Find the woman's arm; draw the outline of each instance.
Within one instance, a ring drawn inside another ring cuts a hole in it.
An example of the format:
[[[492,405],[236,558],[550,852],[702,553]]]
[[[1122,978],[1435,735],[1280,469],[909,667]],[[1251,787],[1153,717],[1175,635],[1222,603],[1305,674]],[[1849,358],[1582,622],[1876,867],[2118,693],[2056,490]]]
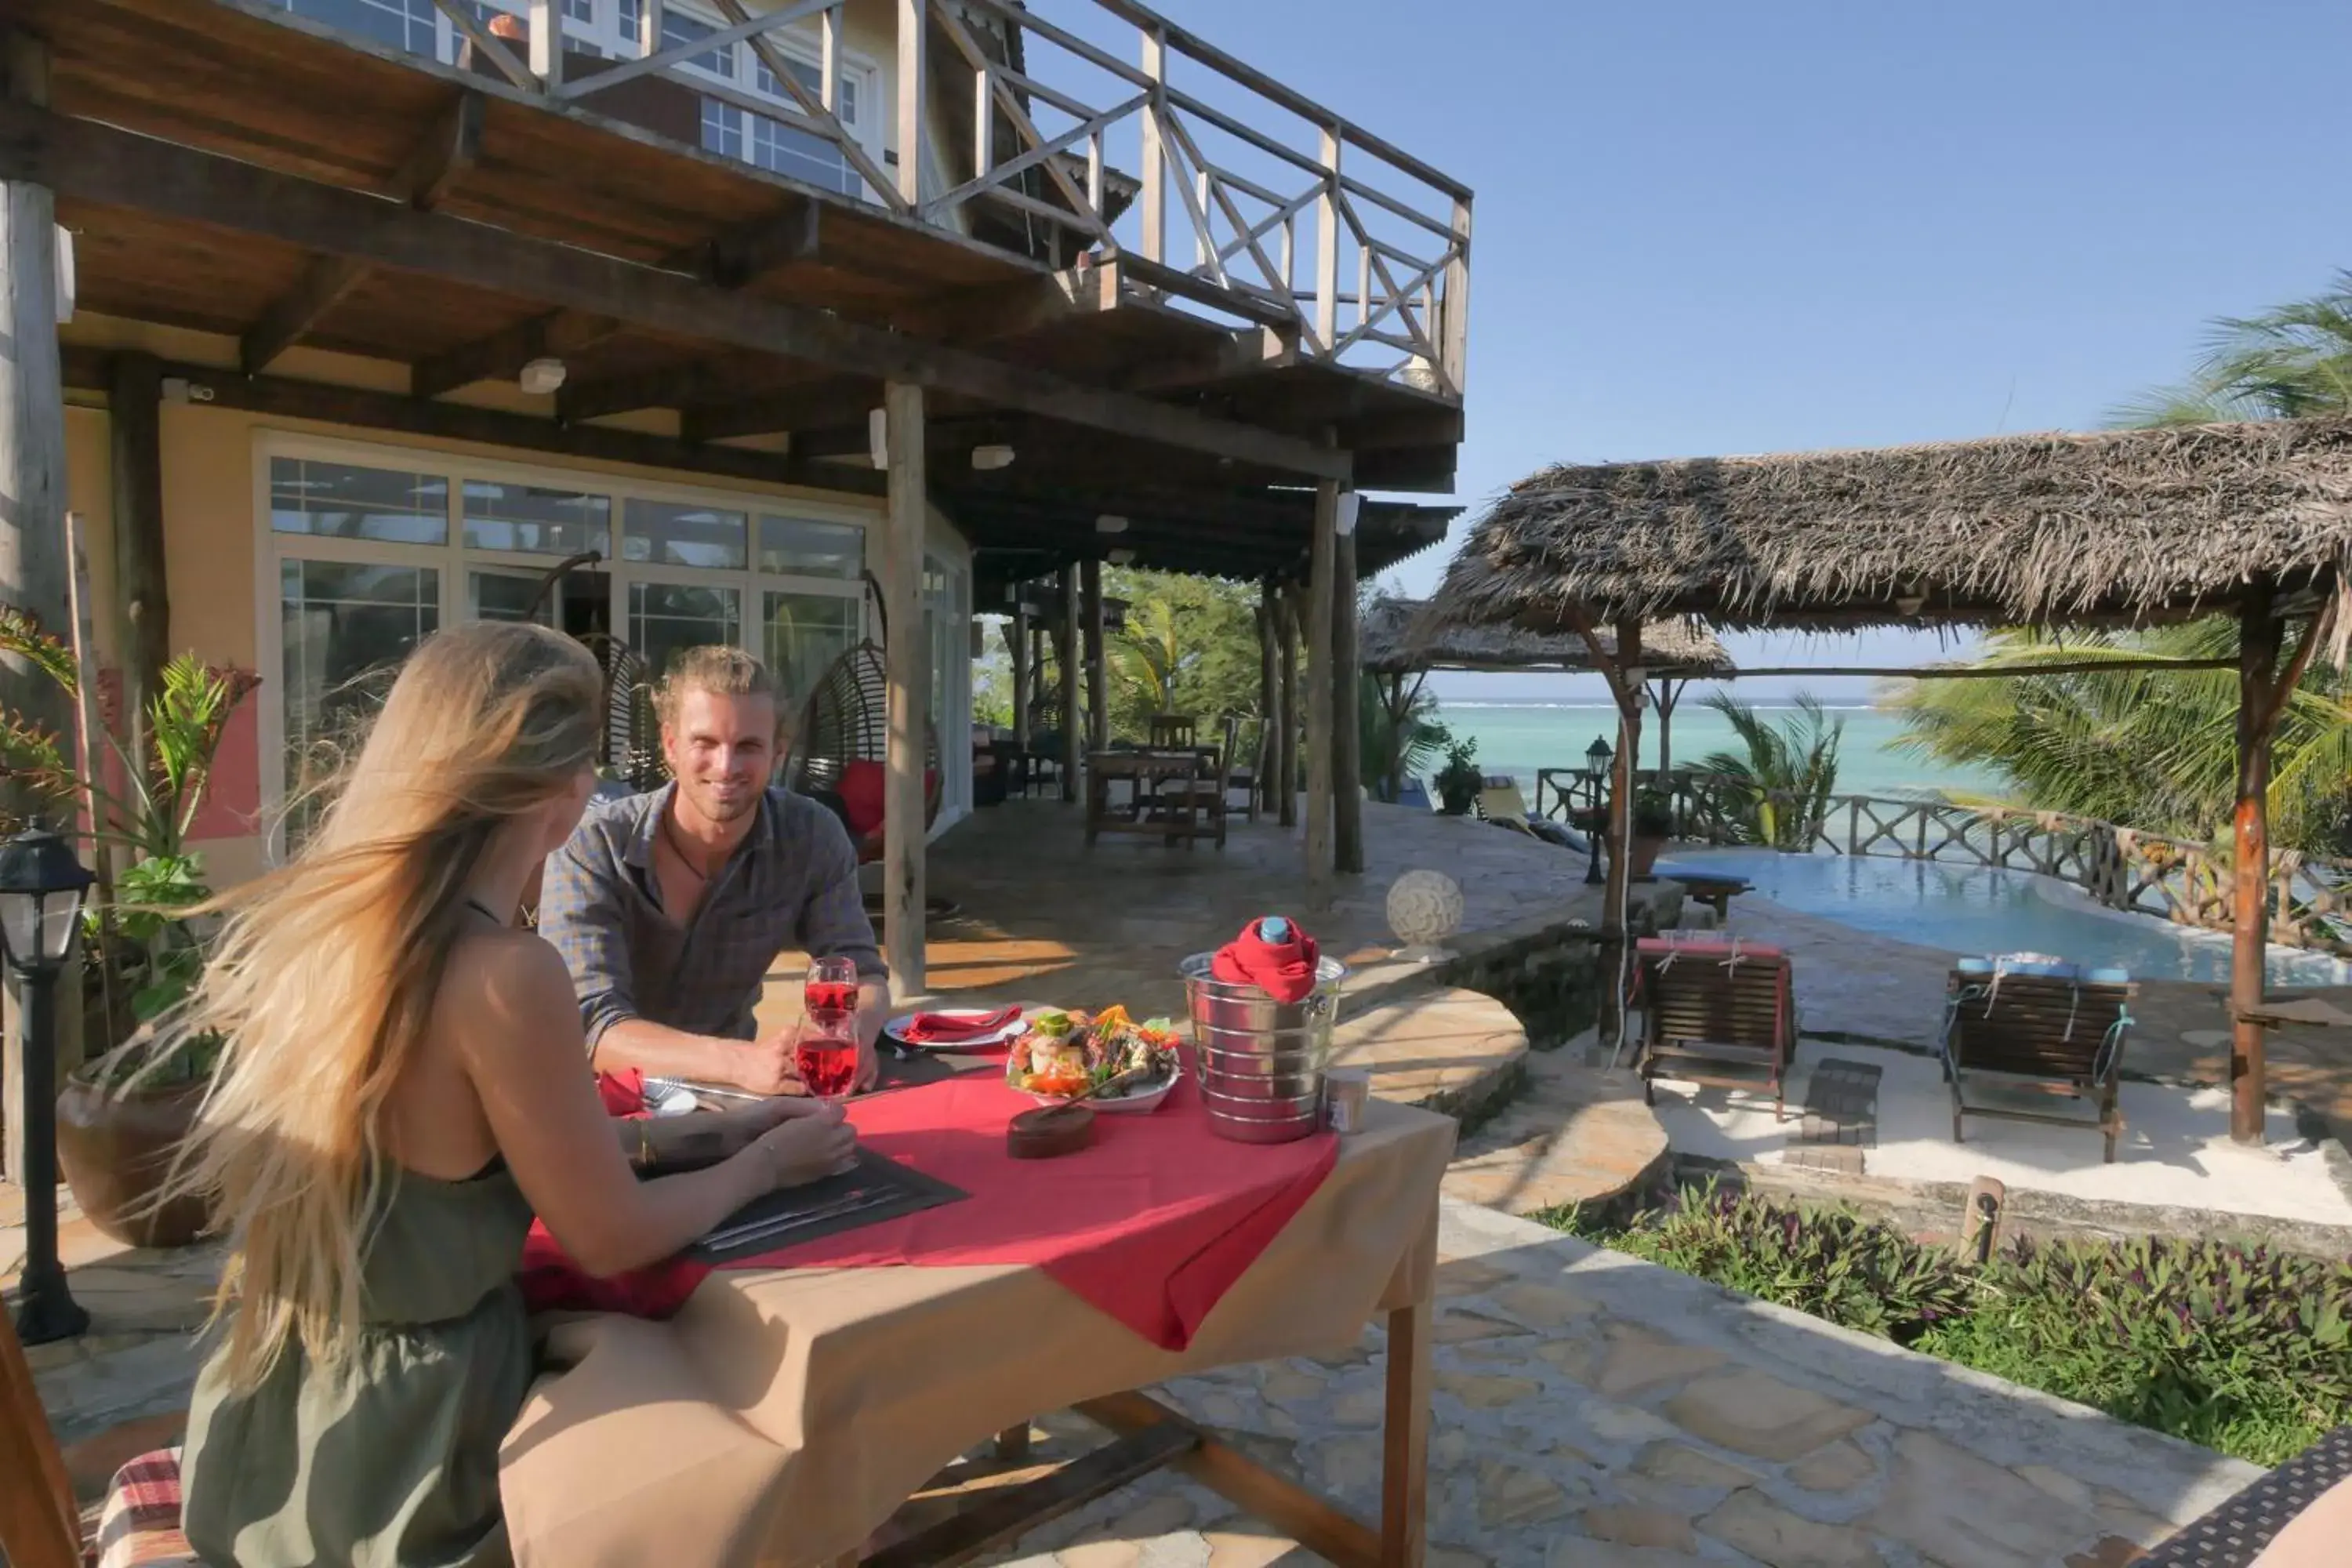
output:
[[[567,1251],[593,1275],[614,1275],[671,1256],[757,1195],[832,1173],[855,1152],[854,1135],[835,1109],[813,1102],[777,1102],[777,1123],[715,1166],[643,1183],[633,1173],[584,1063],[582,1027],[569,974],[556,951],[534,936],[514,931],[463,943],[453,955],[437,1017],[446,1022],[502,1155],[539,1215]]]

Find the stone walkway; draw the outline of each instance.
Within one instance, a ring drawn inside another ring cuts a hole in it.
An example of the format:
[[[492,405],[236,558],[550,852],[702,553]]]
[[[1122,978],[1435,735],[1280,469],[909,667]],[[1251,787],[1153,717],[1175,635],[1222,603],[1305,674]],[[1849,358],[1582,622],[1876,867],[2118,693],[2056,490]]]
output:
[[[1865,1337],[1465,1204],[1444,1212],[1431,1514],[1432,1561],[1442,1568],[1661,1568],[1706,1563],[1777,1568],[2114,1568],[2253,1479],[2252,1468]],[[1377,1331],[1350,1351],[1180,1381],[1163,1391],[1193,1416],[1366,1513],[1377,1515],[1383,1348]],[[1298,1552],[1200,1488],[1159,1475],[1034,1534],[1011,1560],[1068,1568],[1252,1568]],[[1055,1452],[1097,1439],[1074,1421],[1049,1426]]]

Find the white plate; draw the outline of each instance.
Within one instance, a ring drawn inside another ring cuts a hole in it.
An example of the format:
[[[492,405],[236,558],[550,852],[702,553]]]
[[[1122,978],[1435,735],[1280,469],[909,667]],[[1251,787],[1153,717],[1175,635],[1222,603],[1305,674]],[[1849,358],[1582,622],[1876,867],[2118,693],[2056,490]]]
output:
[[[889,1019],[883,1029],[891,1039],[912,1049],[930,1051],[950,1052],[988,1047],[1006,1043],[1021,1035],[1028,1027],[1026,1013],[994,1032],[949,1041],[927,1042],[907,1039],[902,1032],[917,1016],[911,1013]],[[983,1018],[1001,1008],[946,1008],[928,1010],[944,1017]]]
[[[1144,1113],[1156,1110],[1171,1093],[1177,1080],[1173,1074],[1157,1086],[1139,1093],[1130,1093],[1117,1099],[1089,1098],[1082,1103],[1101,1112],[1116,1114]],[[1022,1090],[1039,1104],[1052,1106],[1069,1103],[1068,1097],[1055,1097]]]

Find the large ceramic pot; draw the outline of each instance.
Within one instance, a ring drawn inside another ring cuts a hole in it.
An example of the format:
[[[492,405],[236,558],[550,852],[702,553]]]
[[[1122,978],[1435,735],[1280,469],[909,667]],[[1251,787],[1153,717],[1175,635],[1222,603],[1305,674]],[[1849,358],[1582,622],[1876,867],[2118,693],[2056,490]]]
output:
[[[211,1226],[210,1205],[200,1197],[182,1196],[157,1209],[152,1205],[194,1121],[205,1087],[201,1081],[131,1089],[101,1089],[87,1068],[72,1074],[58,1099],[56,1132],[59,1167],[82,1213],[105,1236],[133,1247],[174,1247],[192,1244]]]

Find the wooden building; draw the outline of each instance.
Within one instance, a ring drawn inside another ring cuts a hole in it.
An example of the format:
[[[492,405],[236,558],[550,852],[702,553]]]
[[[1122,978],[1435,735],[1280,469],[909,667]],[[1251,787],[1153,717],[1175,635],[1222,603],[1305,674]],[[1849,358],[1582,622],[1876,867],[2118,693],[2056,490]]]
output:
[[[1438,538],[1451,510],[1353,500],[1354,490],[1450,492],[1464,411],[1471,192],[1406,152],[1129,0],[0,0],[7,72],[0,124],[7,322],[0,368],[0,595],[64,626],[71,581],[64,514],[81,518],[99,653],[137,692],[173,651],[259,672],[264,685],[229,743],[205,844],[223,881],[261,866],[292,771],[352,679],[457,621],[521,614],[554,560],[595,552],[540,612],[568,630],[613,634],[654,660],[692,642],[739,642],[803,684],[836,651],[887,625],[893,733],[885,944],[901,987],[922,987],[922,732],[960,738],[969,719],[972,616],[1018,605],[1023,584],[1069,584],[1104,559],[1254,580],[1305,613],[1310,734],[1330,734],[1333,680],[1352,690],[1354,580]],[[1328,876],[1353,796],[1333,747],[1310,744],[1309,875]],[[946,823],[969,798],[968,752],[946,744]]]

